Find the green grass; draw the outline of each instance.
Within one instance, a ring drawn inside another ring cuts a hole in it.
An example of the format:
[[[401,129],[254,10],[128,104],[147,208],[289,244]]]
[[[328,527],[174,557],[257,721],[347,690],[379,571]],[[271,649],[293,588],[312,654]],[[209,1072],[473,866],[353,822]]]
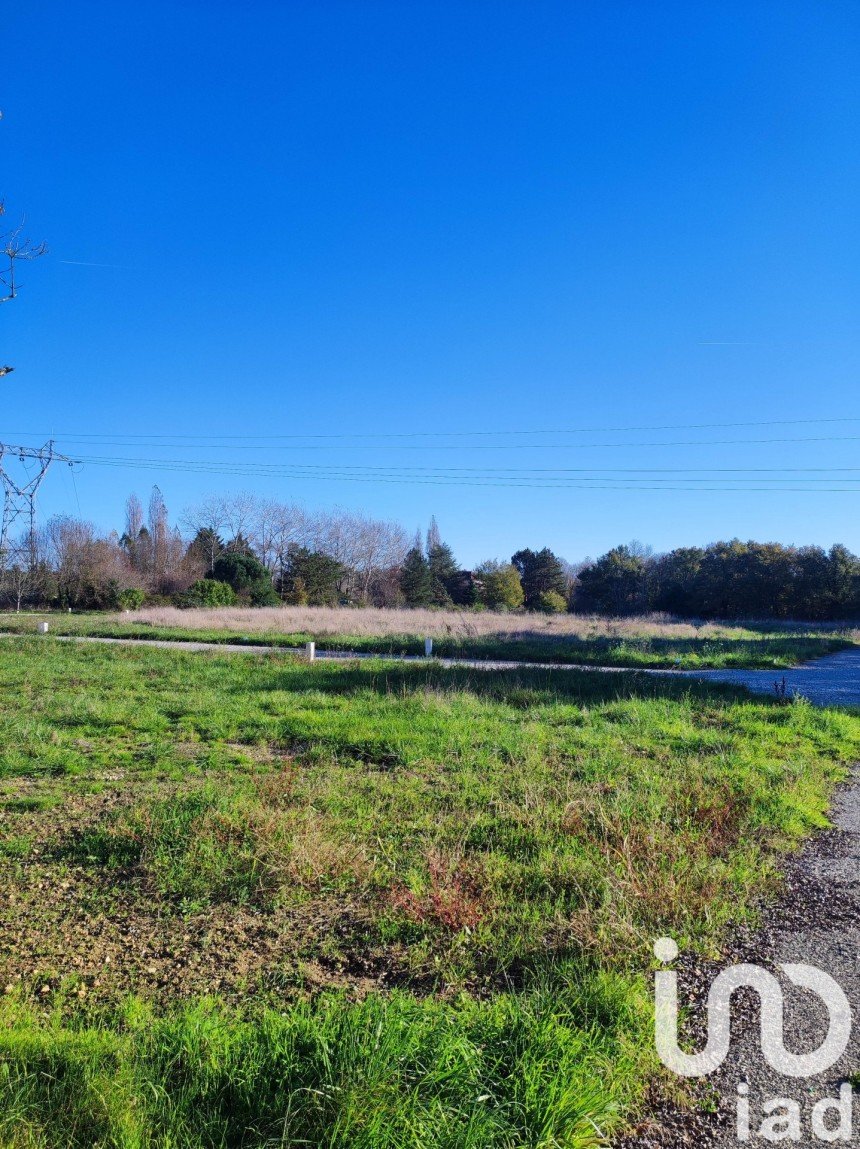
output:
[[[487,636],[434,638],[434,653],[437,657],[614,666],[612,667],[704,669],[740,668],[785,669],[814,658],[854,647],[856,643],[846,634],[788,629],[782,632],[775,623],[772,629],[749,629],[735,625],[725,636],[688,637],[635,634],[621,636],[531,635],[515,638]],[[5,614],[0,621],[0,630],[9,633],[34,633],[39,619],[48,618],[52,632],[58,635],[87,635],[128,639],[150,639],[299,649],[313,639],[320,651],[345,651],[382,657],[394,655],[424,656],[423,635],[363,636],[255,631],[251,633],[221,629],[203,629],[154,625],[144,622],[119,622],[98,614],[40,616]]]
[[[250,1020],[226,1015],[211,1001],[157,1019],[132,1001],[109,1027],[44,1025],[20,1007],[0,1012],[2,1040],[0,1134],[4,1146],[117,1146],[128,1147],[278,1145],[341,1147],[413,1146],[417,1149],[485,1149],[489,1146],[596,1146],[602,1143],[600,1129],[614,1126],[626,1090],[619,1088],[615,1097],[594,1075],[610,1062],[618,1072],[634,1072],[634,1061],[607,1028],[583,1026],[583,1013],[596,1004],[602,1015],[621,1022],[634,1011],[625,1000],[626,988],[606,984],[602,1001],[584,1003],[574,991],[559,1004],[556,990],[526,997],[502,993],[491,1003],[418,1001],[403,992],[351,1004],[335,997],[295,1006],[287,1013],[268,1010]]]
[[[651,939],[669,932],[683,945],[715,952],[724,930],[774,878],[774,855],[824,823],[829,791],[860,752],[860,716],[745,696],[729,688],[642,675],[448,670],[432,664],[302,664],[275,655],[261,658],[12,639],[0,641],[0,780],[7,889],[17,897],[0,915],[22,943],[0,959],[0,1074],[0,1146],[116,1149],[293,1146],[404,1147],[581,1147],[602,1145],[634,1113],[657,1070],[649,1033],[648,987]],[[146,978],[140,940],[117,952],[130,980],[113,985],[97,964],[64,965],[65,930],[82,932],[96,951],[109,921],[130,922],[128,938],[144,938],[146,922],[175,923],[175,938],[204,920],[224,931],[207,968],[231,990],[214,990],[204,976],[194,994]],[[262,967],[252,967],[236,938],[252,923],[277,924],[280,941]]]

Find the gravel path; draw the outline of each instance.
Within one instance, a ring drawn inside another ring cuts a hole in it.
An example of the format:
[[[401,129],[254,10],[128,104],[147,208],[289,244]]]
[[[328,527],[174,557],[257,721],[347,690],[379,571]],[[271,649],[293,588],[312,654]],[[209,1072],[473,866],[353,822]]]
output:
[[[383,654],[342,650],[317,650],[314,655],[317,661],[349,661],[379,659],[388,661],[425,663],[430,661],[443,666],[494,670],[507,669],[569,670],[587,670],[608,673],[617,673],[637,668],[568,663],[433,657],[429,661],[426,656],[406,654]],[[90,635],[51,635],[47,636],[60,641],[138,646],[195,651],[212,651],[218,653],[266,654],[282,654],[301,658],[305,656],[303,646],[268,645],[256,643],[222,643],[185,640],[174,640],[139,638],[124,638]],[[649,669],[643,672],[654,674],[675,674],[681,673],[670,669]],[[0,632],[0,638],[19,638],[25,636],[14,632]]]
[[[860,706],[860,649],[843,651],[814,660],[793,669],[784,671],[746,670],[718,670],[697,672],[697,677],[744,686],[754,691],[773,694],[775,684],[785,683],[786,693],[802,695],[817,705]]]
[[[860,771],[837,794],[831,814],[833,828],[816,836],[786,864],[784,893],[778,901],[763,908],[761,928],[755,932],[738,934],[718,967],[680,962],[680,1001],[701,1004],[714,975],[731,963],[752,962],[776,973],[785,990],[785,1047],[796,1054],[817,1049],[827,1033],[828,1016],[816,996],[792,986],[775,968],[776,963],[804,963],[825,971],[839,983],[851,1005],[855,1029],[844,1056],[827,1073],[809,1078],[790,1078],[777,1074],[761,1055],[757,1004],[754,993],[744,990],[734,998],[731,1050],[722,1069],[707,1081],[701,1095],[714,1094],[718,1105],[712,1113],[679,1109],[657,1104],[651,1118],[635,1135],[619,1142],[616,1149],[679,1149],[690,1146],[727,1149],[743,1145],[768,1145],[775,1139],[758,1135],[764,1119],[762,1104],[771,1098],[790,1097],[801,1105],[801,1140],[782,1139],[806,1149],[825,1143],[811,1133],[811,1110],[820,1099],[838,1097],[841,1083],[860,1070],[860,797]],[[746,1141],[737,1137],[737,1085],[748,1085],[751,1135]],[[860,1095],[854,1101],[853,1135],[846,1143],[860,1146]],[[700,1025],[695,1026],[693,1048],[702,1049],[704,1038]]]
[[[636,668],[641,673],[692,677],[743,686],[755,692],[774,695],[776,689],[784,689],[787,695],[801,695],[817,705],[860,706],[860,648],[825,656],[790,670],[707,670],[697,671],[596,666],[592,664],[541,663],[512,660],[478,660],[454,658],[439,658],[433,660],[443,666],[493,670],[516,669],[561,670],[586,670],[613,674]],[[144,646],[192,651],[214,651],[222,653],[263,654],[280,653],[303,657],[303,648],[266,645],[217,643],[77,635],[73,636],[50,636],[65,641]],[[345,661],[376,658],[380,655],[342,651],[316,651],[317,660]],[[385,655],[387,661],[426,662],[421,655]],[[21,637],[10,633],[0,637]]]

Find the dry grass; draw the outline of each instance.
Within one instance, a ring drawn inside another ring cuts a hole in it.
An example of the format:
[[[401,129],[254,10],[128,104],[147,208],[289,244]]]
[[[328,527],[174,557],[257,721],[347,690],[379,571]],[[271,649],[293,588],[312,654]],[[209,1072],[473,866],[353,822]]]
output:
[[[623,639],[642,636],[664,638],[725,638],[740,637],[747,632],[744,627],[712,623],[699,624],[675,621],[663,614],[621,619],[609,619],[590,615],[478,612],[424,609],[339,608],[284,606],[272,608],[179,609],[172,607],[145,608],[132,614],[133,622],[156,627],[244,633],[334,635],[363,637],[416,636],[471,638],[575,637],[585,639],[602,637]],[[129,615],[118,614],[105,619],[118,624],[129,622]],[[794,629],[790,624],[773,623],[773,629]]]

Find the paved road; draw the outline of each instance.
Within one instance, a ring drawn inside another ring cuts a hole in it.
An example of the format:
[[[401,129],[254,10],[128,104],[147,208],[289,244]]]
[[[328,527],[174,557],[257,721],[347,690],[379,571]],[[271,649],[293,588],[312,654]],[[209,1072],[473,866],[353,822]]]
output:
[[[801,695],[817,705],[860,706],[860,650],[846,650],[811,661],[791,670],[782,671],[760,670],[720,670],[697,672],[697,677],[744,686],[754,691],[774,694],[775,685],[784,683],[787,695]]]
[[[790,670],[723,670],[679,671],[668,669],[653,669],[642,671],[650,674],[692,677],[743,686],[757,693],[773,694],[784,686],[785,694],[805,696],[815,705],[860,706],[860,649],[844,651],[817,659]],[[265,645],[214,643],[96,636],[52,636],[64,641],[127,645],[142,645],[166,649],[251,654],[283,653],[302,657],[303,648]],[[433,660],[444,666],[492,670],[519,669],[557,670],[584,670],[608,673],[616,673],[635,668],[605,667],[588,664],[539,663],[510,660],[480,660],[441,658]],[[315,656],[320,660],[347,661],[381,657],[377,655],[345,651],[318,651]],[[386,660],[414,662],[428,661],[420,655],[385,655]],[[22,637],[18,635],[0,633],[0,637]]]

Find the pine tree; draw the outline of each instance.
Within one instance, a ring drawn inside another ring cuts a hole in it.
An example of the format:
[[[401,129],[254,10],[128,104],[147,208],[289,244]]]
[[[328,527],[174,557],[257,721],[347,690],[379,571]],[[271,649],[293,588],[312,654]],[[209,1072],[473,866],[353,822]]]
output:
[[[440,541],[429,549],[427,560],[430,575],[432,599],[436,605],[450,605],[452,601],[451,588],[458,570],[451,548],[446,544]]]
[[[426,535],[426,556],[430,574],[431,600],[434,605],[447,606],[452,605],[452,588],[455,584],[458,567],[451,548],[443,542],[436,518],[432,515]]]
[[[408,553],[401,568],[399,581],[401,590],[408,606],[427,606],[433,602],[433,590],[429,564],[419,546],[413,546]]]

